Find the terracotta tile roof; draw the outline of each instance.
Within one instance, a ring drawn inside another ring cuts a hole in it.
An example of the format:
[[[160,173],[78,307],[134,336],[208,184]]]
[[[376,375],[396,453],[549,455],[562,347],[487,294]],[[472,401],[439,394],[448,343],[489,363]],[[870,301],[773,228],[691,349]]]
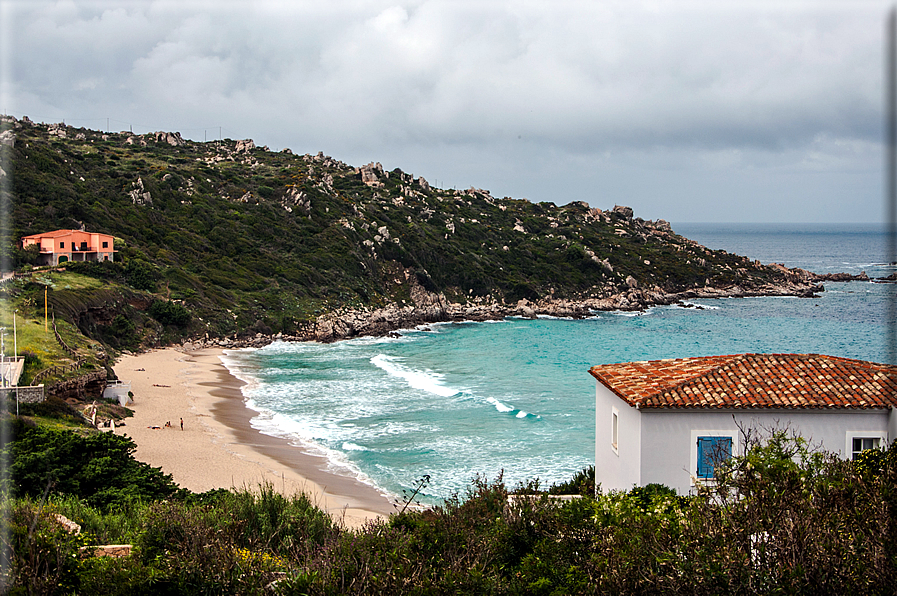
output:
[[[73,233],[80,232],[80,230],[60,230],[55,230],[55,231],[25,236],[22,238],[52,237],[68,236]]]
[[[673,359],[592,366],[590,374],[629,404],[641,408],[882,408],[897,406],[897,366],[816,354],[741,354],[735,355]]]

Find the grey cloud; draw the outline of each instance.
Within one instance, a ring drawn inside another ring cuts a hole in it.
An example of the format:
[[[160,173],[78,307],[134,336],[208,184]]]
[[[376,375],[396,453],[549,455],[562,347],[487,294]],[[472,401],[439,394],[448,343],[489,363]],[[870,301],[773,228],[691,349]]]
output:
[[[751,176],[826,169],[873,174],[880,163],[882,2],[593,2],[511,3],[420,0],[416,2],[180,2],[16,3],[15,51],[7,84],[13,95],[3,98],[9,112],[41,119],[110,117],[155,129],[171,128],[200,139],[206,126],[222,125],[232,137],[254,137],[259,143],[305,151],[323,150],[347,161],[363,156],[435,178],[465,178],[459,164],[468,164],[471,183],[537,199],[549,193],[533,174],[549,164],[563,172],[571,200],[586,200],[596,184],[620,189],[640,165],[652,171],[680,170],[694,192],[700,192],[700,177],[730,175],[750,187]],[[673,191],[660,184],[651,192],[634,182],[644,200]]]

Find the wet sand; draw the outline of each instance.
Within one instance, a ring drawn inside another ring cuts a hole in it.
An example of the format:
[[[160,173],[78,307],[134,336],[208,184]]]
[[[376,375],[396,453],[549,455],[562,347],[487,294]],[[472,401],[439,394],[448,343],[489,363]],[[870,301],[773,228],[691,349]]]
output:
[[[240,388],[244,383],[230,374],[219,358],[223,350],[209,349],[186,353],[168,348],[131,356],[123,356],[113,368],[120,379],[131,382],[134,416],[114,432],[130,436],[137,445],[135,457],[170,474],[178,485],[197,493],[216,488],[248,488],[253,490],[266,483],[285,495],[303,492],[337,521],[352,529],[362,526],[367,520],[387,516],[394,511],[392,503],[372,487],[353,478],[335,474],[326,470],[327,461],[324,457],[308,453],[282,439],[261,434],[250,426],[250,420],[255,413],[245,406]],[[180,418],[184,420],[184,430],[180,428]]]

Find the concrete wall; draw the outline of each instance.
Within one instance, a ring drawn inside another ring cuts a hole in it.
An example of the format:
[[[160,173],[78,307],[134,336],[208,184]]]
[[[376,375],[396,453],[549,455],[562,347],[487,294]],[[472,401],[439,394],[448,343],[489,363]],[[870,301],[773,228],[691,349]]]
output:
[[[642,455],[642,444],[640,418],[640,412],[625,402],[600,383],[596,383],[596,452],[595,457],[596,481],[604,492],[611,490],[628,490],[640,483],[640,467],[639,462]],[[612,428],[614,411],[618,418],[618,439],[616,449],[612,444]]]
[[[44,389],[44,384],[34,386],[29,386],[6,388],[0,389],[0,392],[5,393],[5,398],[11,402],[15,402],[18,391],[18,397],[19,403],[32,403],[43,402],[45,398]]]
[[[129,396],[131,385],[130,381],[125,382],[119,381],[114,381],[107,385],[103,392],[103,399],[114,399],[118,401],[120,405],[125,406],[129,405],[132,401]]]

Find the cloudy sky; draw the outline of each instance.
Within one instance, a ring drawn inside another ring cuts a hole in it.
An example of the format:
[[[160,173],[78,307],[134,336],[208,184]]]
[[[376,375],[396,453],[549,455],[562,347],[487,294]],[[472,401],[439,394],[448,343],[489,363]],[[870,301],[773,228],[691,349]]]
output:
[[[521,0],[197,1],[82,1],[0,0],[0,109],[13,116],[98,129],[150,131],[178,131],[191,139],[251,138],[260,145],[302,153],[322,152],[355,166],[374,161],[421,176],[442,187],[490,189],[492,194],[562,204],[578,199],[604,209],[629,204],[641,218],[688,222],[870,222],[883,220],[882,125],[884,27],[888,1],[709,0]]]

